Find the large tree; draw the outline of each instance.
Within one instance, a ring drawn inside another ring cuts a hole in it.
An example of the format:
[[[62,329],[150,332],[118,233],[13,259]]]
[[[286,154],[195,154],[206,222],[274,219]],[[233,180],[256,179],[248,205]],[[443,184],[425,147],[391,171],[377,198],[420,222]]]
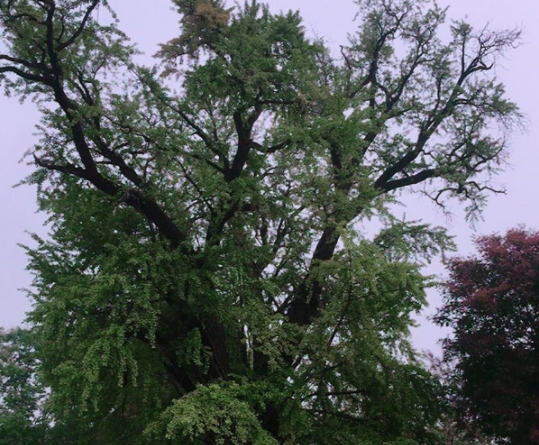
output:
[[[55,412],[100,429],[108,444],[147,441],[154,443],[386,443],[428,441],[428,428],[436,419],[434,382],[415,358],[407,340],[412,313],[423,306],[426,281],[419,271],[420,263],[448,245],[444,230],[397,221],[386,211],[402,190],[422,191],[441,206],[451,196],[466,202],[471,213],[481,207],[505,152],[504,131],[520,116],[491,72],[497,58],[520,37],[518,31],[476,31],[462,21],[444,28],[447,11],[426,0],[376,0],[359,2],[359,28],[337,58],[320,42],[306,38],[298,13],[274,14],[257,1],[228,9],[220,0],[174,0],[181,18],[179,36],[161,47],[156,68],[136,66],[133,49],[115,23],[100,24],[95,9],[109,7],[106,0],[0,0],[1,46],[0,75],[9,94],[36,99],[42,113],[41,139],[28,153],[37,170],[27,181],[37,185],[40,209],[49,214],[50,235],[30,251],[30,269],[36,273],[32,322],[39,341],[42,372]],[[386,226],[370,241],[356,230],[358,221],[376,215]],[[447,30],[446,44],[439,36]]]
[[[477,238],[478,256],[452,259],[448,265],[450,276],[445,292],[444,305],[437,317],[439,323],[453,328],[453,336],[447,339],[444,344],[447,361],[454,362],[455,372],[452,379],[456,390],[457,407],[462,421],[477,426],[488,434],[502,439],[507,438],[512,445],[539,445],[539,233],[516,228],[503,236],[495,235]]]

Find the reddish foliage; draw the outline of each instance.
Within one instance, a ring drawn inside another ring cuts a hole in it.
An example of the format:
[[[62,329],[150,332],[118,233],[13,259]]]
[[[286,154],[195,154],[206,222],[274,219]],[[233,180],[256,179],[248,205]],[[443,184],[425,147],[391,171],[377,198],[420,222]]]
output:
[[[539,233],[516,228],[503,236],[494,235],[479,238],[475,240],[479,255],[471,258],[459,258],[451,260],[448,265],[450,277],[444,292],[444,305],[436,317],[437,324],[453,327],[454,336],[444,341],[445,359],[456,363],[456,372],[454,378],[459,396],[457,401],[461,418],[464,422],[477,424],[486,433],[501,438],[507,438],[511,444],[526,445],[539,444]]]

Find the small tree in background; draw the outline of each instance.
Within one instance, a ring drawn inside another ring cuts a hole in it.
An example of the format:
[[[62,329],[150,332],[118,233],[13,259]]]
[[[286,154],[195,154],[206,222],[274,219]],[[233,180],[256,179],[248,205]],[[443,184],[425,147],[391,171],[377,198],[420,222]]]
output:
[[[495,445],[493,438],[488,436],[478,429],[476,424],[462,422],[459,416],[457,403],[458,397],[456,388],[454,363],[443,360],[443,358],[436,355],[431,351],[428,351],[424,353],[424,361],[429,367],[430,372],[437,377],[442,387],[440,393],[439,405],[441,414],[433,431],[438,443],[445,445]]]
[[[505,236],[496,235],[481,237],[475,241],[479,256],[449,260],[448,267],[450,275],[445,292],[444,304],[436,319],[440,325],[452,327],[455,334],[444,342],[445,360],[455,362],[455,373],[452,379],[457,389],[457,405],[461,421],[479,426],[485,433],[502,439],[506,438],[514,445],[539,444],[539,233],[522,229],[510,230]]]
[[[45,392],[43,387],[37,379],[37,368],[39,364],[35,348],[35,342],[30,332],[22,329],[7,331],[0,328],[0,445],[36,445],[45,443],[45,433],[47,429],[47,423],[42,416],[43,402],[45,398]]]

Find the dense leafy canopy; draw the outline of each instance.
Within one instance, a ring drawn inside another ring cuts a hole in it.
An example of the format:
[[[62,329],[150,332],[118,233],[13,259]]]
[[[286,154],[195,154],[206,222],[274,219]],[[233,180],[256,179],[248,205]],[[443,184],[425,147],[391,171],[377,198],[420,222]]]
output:
[[[438,315],[438,323],[453,327],[455,336],[445,341],[446,359],[457,363],[453,380],[457,388],[456,399],[461,418],[465,422],[475,424],[489,434],[499,438],[508,438],[511,444],[539,444],[539,364],[537,360],[539,347],[539,233],[518,229],[509,231],[505,236],[495,235],[478,238],[476,242],[479,256],[452,260],[449,264],[450,277],[445,294],[445,304]]]
[[[408,444],[432,442],[437,416],[437,383],[417,359],[407,340],[414,312],[421,309],[428,280],[420,274],[421,263],[451,244],[442,229],[396,220],[387,209],[403,189],[423,192],[442,206],[448,197],[466,201],[470,214],[482,207],[491,177],[505,157],[504,131],[520,116],[490,72],[498,56],[518,39],[518,32],[475,31],[462,21],[451,24],[447,44],[440,40],[447,12],[428,0],[375,0],[358,2],[360,26],[337,58],[320,42],[307,39],[298,13],[275,14],[255,1],[229,9],[219,0],[173,0],[181,17],[179,36],[161,47],[156,68],[135,65],[133,49],[115,24],[101,24],[94,11],[106,0],[0,0],[1,52],[0,76],[8,94],[36,99],[42,113],[41,139],[28,153],[37,170],[27,181],[37,185],[40,209],[49,215],[50,235],[28,250],[34,280],[35,307],[29,318],[38,341],[41,378],[51,388],[50,403],[52,415],[78,426],[84,437],[108,443],[259,444]],[[383,223],[380,233],[369,239],[357,230],[359,222],[374,215]]]

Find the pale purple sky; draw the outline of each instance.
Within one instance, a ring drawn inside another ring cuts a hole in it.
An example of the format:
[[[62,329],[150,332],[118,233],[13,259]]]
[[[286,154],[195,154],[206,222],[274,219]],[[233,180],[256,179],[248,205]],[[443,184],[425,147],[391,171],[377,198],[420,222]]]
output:
[[[539,36],[539,0],[439,0],[440,6],[450,5],[449,15],[453,18],[467,18],[476,28],[488,24],[495,29],[517,27],[524,28],[523,45],[509,53],[496,70],[496,75],[505,83],[508,96],[520,106],[528,120],[528,131],[523,134],[514,134],[510,146],[510,166],[499,178],[499,183],[506,186],[508,195],[491,197],[482,221],[473,230],[464,222],[461,211],[455,206],[455,216],[449,220],[434,207],[425,203],[424,198],[412,198],[406,211],[408,217],[446,226],[456,236],[460,254],[466,255],[472,252],[470,239],[473,235],[505,231],[522,223],[533,229],[538,229],[539,157]],[[34,142],[34,127],[39,118],[32,103],[21,104],[14,98],[9,99],[0,95],[0,121],[2,125],[0,144],[4,160],[0,165],[0,202],[5,210],[0,225],[0,326],[12,327],[21,323],[30,304],[19,289],[29,286],[32,277],[25,271],[26,259],[23,251],[17,244],[30,242],[30,236],[25,231],[43,233],[44,215],[36,214],[35,192],[30,186],[11,188],[32,170],[18,162],[25,152]],[[110,4],[118,13],[122,28],[147,56],[144,60],[151,63],[149,56],[156,51],[157,44],[176,36],[178,16],[173,12],[168,0],[110,0]],[[297,9],[301,11],[307,31],[312,35],[324,38],[329,45],[335,48],[346,41],[346,34],[355,30],[354,19],[356,8],[352,0],[268,0],[272,11]],[[423,320],[421,328],[414,331],[414,342],[418,348],[434,348],[441,332]],[[430,314],[439,303],[439,297],[434,291],[428,296],[432,306],[425,312]],[[439,273],[444,271],[437,262],[428,270]]]

